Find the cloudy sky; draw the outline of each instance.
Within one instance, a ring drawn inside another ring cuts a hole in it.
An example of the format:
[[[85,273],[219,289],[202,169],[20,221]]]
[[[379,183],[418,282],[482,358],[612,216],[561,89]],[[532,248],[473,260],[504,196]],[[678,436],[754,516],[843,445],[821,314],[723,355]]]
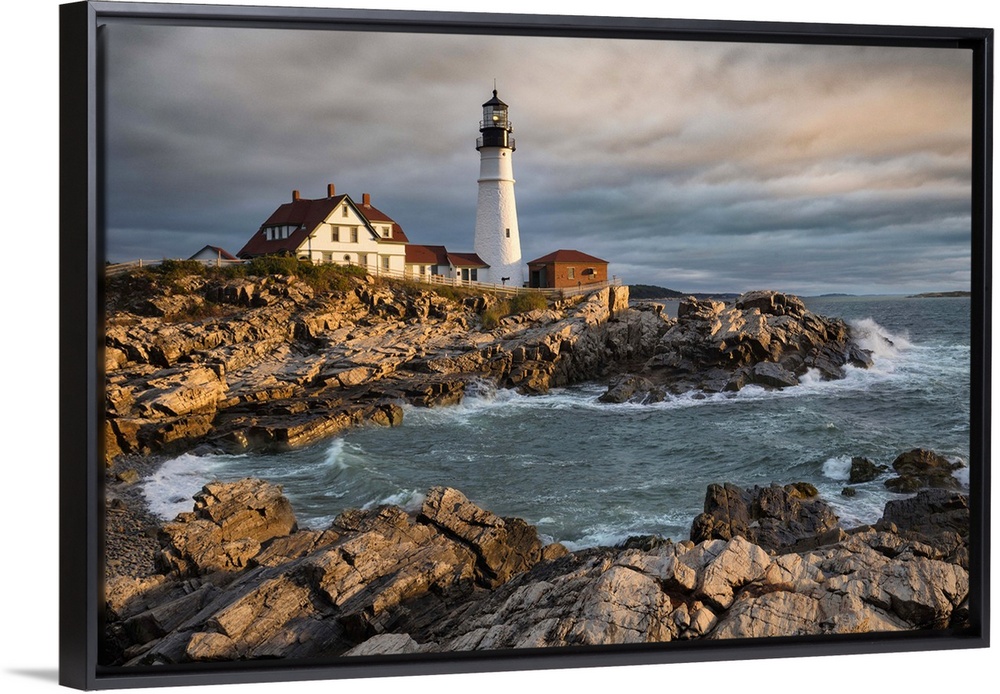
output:
[[[798,293],[900,293],[970,289],[971,53],[953,50],[370,33],[112,25],[107,36],[107,253],[109,260],[189,256],[209,242],[235,253],[294,188],[305,197],[323,197],[328,181],[356,199],[370,192],[373,203],[400,223],[412,241],[472,251],[479,155],[474,149],[482,103],[490,97],[494,79],[514,125],[516,194],[523,256],[527,260],[560,248],[573,248],[610,260],[612,273],[631,283],[657,284],[684,291],[738,291],[768,287]]]

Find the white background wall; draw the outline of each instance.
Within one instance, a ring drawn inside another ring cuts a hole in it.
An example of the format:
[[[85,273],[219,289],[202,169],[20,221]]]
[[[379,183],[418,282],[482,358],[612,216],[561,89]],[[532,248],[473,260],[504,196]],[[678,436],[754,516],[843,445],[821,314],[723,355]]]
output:
[[[57,651],[57,330],[57,292],[56,265],[58,162],[58,0],[22,0],[4,5],[6,36],[1,46],[4,94],[18,96],[5,107],[3,205],[8,214],[4,271],[0,276],[3,299],[3,388],[2,407],[4,487],[2,510],[2,601],[0,681],[8,692],[56,691]],[[200,693],[236,691],[297,694],[334,691],[346,685],[365,693],[515,692],[681,691],[696,694],[715,689],[833,694],[880,692],[983,692],[996,685],[996,649],[986,650],[731,662],[708,665],[691,664],[403,678],[383,678],[343,684],[324,682],[142,690]],[[874,2],[866,0],[809,3],[780,0],[703,0],[699,2],[650,4],[644,0],[620,0],[613,4],[582,0],[572,5],[546,0],[509,0],[502,6],[506,12],[638,16],[708,19],[972,26],[999,26],[1000,9],[988,0],[950,0],[946,2]],[[458,0],[354,0],[346,3],[318,0],[263,0],[253,3],[216,0],[216,4],[247,4],[467,11],[471,6]],[[994,510],[993,536],[998,538],[996,517],[1000,514]],[[47,245],[45,253],[38,254],[40,240]],[[998,593],[995,569],[992,594]]]

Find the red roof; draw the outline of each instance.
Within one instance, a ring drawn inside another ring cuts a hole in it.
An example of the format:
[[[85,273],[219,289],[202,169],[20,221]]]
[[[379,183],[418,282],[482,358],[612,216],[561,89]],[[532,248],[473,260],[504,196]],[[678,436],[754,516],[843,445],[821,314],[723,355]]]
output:
[[[448,254],[444,246],[421,245],[415,244],[407,244],[405,251],[406,253],[405,262],[410,264],[449,265]]]
[[[447,257],[452,266],[457,267],[480,267],[486,268],[490,267],[475,253],[460,253],[448,252]]]
[[[387,223],[391,224],[391,238],[385,240],[402,243],[409,243],[408,239],[400,226],[393,220],[384,213],[369,204],[363,204],[356,207],[370,223],[372,222]]]
[[[545,264],[555,262],[568,262],[608,264],[608,261],[574,250],[561,249],[536,259],[528,262],[529,265],[538,264]]]
[[[240,258],[271,254],[294,253],[306,240],[309,234],[318,226],[346,199],[370,225],[372,221],[391,224],[391,238],[379,238],[384,242],[408,243],[408,239],[399,225],[381,211],[369,205],[357,205],[346,194],[318,199],[305,199],[301,198],[280,205],[270,216],[237,254]],[[264,229],[269,226],[303,226],[292,233],[287,238],[267,240]]]

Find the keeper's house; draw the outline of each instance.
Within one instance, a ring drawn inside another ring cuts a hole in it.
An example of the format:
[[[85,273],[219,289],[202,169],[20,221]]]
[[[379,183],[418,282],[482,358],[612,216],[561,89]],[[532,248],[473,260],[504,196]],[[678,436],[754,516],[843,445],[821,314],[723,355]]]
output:
[[[529,288],[569,288],[584,287],[591,284],[606,283],[608,279],[608,261],[574,250],[562,249],[528,262]]]
[[[370,194],[364,193],[360,205],[346,195],[336,195],[334,184],[329,184],[326,197],[318,199],[302,199],[297,191],[293,191],[291,201],[280,205],[261,226],[237,254],[239,258],[247,259],[265,255],[289,255],[317,263],[353,264],[363,266],[373,273],[388,271],[401,274],[405,271],[407,238],[399,224],[372,205]]]

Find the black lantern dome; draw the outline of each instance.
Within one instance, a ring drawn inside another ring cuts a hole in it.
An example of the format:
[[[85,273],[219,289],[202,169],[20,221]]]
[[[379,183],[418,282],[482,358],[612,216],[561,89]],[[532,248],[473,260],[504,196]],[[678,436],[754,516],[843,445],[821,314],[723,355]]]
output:
[[[483,105],[483,119],[480,125],[481,137],[477,139],[477,151],[483,147],[503,147],[515,150],[514,140],[510,135],[513,129],[508,117],[508,105],[498,98],[497,92],[494,88],[492,98]]]

